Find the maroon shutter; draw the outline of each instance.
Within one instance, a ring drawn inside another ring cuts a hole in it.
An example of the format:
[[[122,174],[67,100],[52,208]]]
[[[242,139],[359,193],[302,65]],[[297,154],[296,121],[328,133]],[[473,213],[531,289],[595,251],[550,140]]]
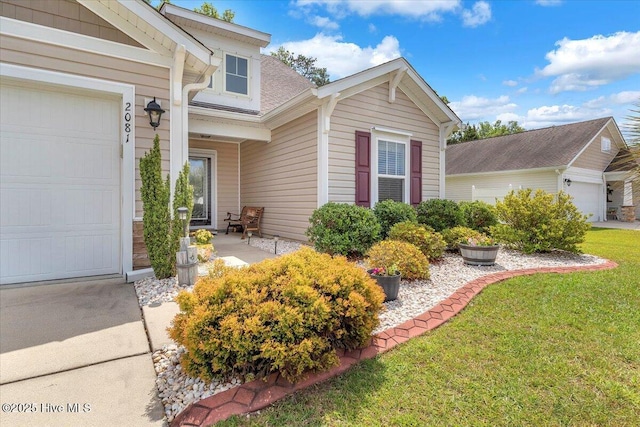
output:
[[[370,161],[371,157],[370,153],[371,147],[371,134],[367,132],[356,131],[355,152],[355,204],[361,206],[370,207]]]
[[[410,203],[415,206],[421,202],[422,188],[422,142],[420,141],[411,140],[410,145]]]

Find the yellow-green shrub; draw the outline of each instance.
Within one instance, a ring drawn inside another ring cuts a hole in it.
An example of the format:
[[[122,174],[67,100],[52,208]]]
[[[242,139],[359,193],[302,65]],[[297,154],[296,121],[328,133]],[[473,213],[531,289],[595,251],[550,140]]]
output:
[[[406,221],[394,224],[389,231],[389,240],[395,240],[407,242],[417,246],[426,257],[431,261],[442,257],[446,244],[441,234],[434,231],[430,228],[414,223]]]
[[[466,243],[470,238],[476,239],[486,237],[483,233],[467,227],[462,226],[458,226],[452,228],[443,230],[441,233],[446,243],[448,248],[453,250],[457,250],[460,243]]]
[[[306,372],[326,370],[338,364],[337,347],[350,350],[367,345],[373,331],[379,322],[378,316],[384,299],[383,291],[365,271],[343,257],[317,253],[308,247],[296,252],[231,271],[218,277],[213,274],[198,281],[192,292],[183,292],[176,297],[182,311],[175,318],[169,333],[174,340],[187,348],[180,361],[185,371],[206,380],[236,376],[247,379],[265,376],[278,370],[290,382],[303,378]]]
[[[401,274],[403,278],[411,280],[416,279],[429,279],[430,275],[429,268],[429,262],[426,256],[421,252],[419,248],[410,243],[394,240],[386,240],[376,244],[369,250],[366,262],[369,268],[374,268],[384,266],[396,265],[397,269]]]

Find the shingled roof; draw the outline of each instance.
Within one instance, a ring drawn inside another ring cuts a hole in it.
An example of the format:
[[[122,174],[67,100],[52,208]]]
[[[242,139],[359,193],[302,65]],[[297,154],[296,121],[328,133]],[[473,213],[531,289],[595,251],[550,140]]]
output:
[[[297,95],[315,86],[314,84],[278,59],[270,55],[261,55],[261,114],[264,114],[283,104]]]
[[[462,143],[449,146],[446,151],[446,175],[451,175],[514,170],[567,166],[576,156],[612,118],[607,117],[593,120],[527,131],[520,133]]]

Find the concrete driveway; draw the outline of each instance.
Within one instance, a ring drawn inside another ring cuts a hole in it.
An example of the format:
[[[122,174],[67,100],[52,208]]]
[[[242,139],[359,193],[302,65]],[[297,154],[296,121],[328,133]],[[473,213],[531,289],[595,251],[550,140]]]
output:
[[[149,343],[133,286],[118,278],[16,287],[0,289],[0,399],[2,406],[0,425],[23,426],[67,426],[72,425],[95,426],[115,425],[140,426],[163,426],[163,411],[155,386],[155,374],[151,358]]]

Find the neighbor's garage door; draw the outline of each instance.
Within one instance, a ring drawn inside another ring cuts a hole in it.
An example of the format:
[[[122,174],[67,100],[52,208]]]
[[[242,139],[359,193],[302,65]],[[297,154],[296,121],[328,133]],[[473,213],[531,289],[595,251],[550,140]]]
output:
[[[14,283],[116,273],[121,271],[120,250],[120,204],[119,99],[105,98],[96,93],[64,91],[37,85],[4,82],[0,87],[0,175],[0,283]]]
[[[567,187],[567,192],[574,198],[573,202],[583,214],[590,215],[589,221],[601,221],[600,205],[602,185],[598,184],[573,181],[569,187]]]

